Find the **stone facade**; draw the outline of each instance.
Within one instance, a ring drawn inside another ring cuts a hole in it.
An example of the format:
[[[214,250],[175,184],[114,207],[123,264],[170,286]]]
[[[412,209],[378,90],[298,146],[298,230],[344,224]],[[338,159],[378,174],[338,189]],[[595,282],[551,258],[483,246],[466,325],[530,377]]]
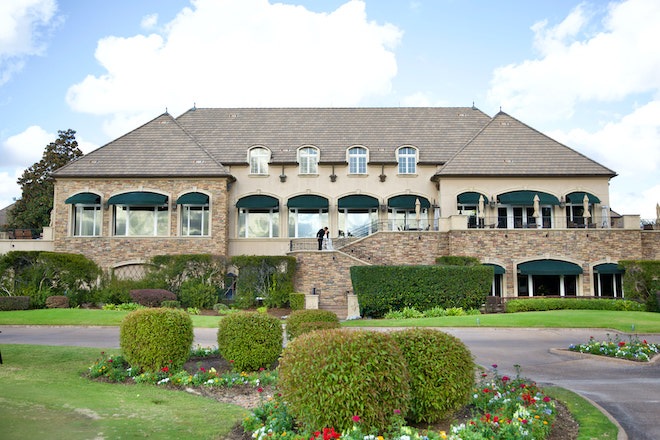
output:
[[[51,216],[54,233],[54,251],[80,253],[93,260],[104,269],[143,262],[155,255],[205,253],[223,256],[227,255],[227,225],[228,199],[227,194],[228,178],[201,179],[57,179],[54,206]],[[169,207],[169,235],[154,237],[126,237],[112,236],[112,205],[108,208],[105,204],[111,196],[129,191],[151,191],[168,195]],[[210,196],[209,236],[181,237],[179,221],[181,208],[171,203],[180,195],[192,191],[205,193]],[[72,235],[72,206],[65,203],[67,198],[79,192],[91,192],[101,196],[102,208],[102,218],[101,235],[94,237],[77,237]]]
[[[477,257],[483,263],[494,263],[506,269],[503,297],[517,297],[517,265],[524,262],[541,259],[555,259],[575,263],[582,267],[583,273],[579,280],[578,296],[593,296],[592,280],[594,265],[632,259],[660,259],[660,231],[612,229],[524,230],[470,229],[460,231],[438,232],[379,232],[354,242],[337,251],[303,251],[289,253],[297,259],[295,290],[310,295],[313,288],[319,297],[319,308],[335,311],[341,318],[346,316],[336,311],[341,308],[346,309],[346,292],[353,293],[350,278],[350,266],[380,264],[386,265],[435,264],[436,256],[453,255]]]

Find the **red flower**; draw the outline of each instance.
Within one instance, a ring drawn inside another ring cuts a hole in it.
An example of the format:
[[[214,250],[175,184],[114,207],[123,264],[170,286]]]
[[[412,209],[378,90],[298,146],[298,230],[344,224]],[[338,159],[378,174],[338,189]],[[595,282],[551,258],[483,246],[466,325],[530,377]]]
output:
[[[548,402],[550,401],[550,397],[549,399],[546,395],[543,399],[544,402]]]
[[[497,368],[498,367],[497,364],[493,364],[492,366],[493,368]]]
[[[164,367],[160,370],[163,372],[168,372],[169,370],[169,368],[168,367]]]
[[[352,417],[352,418],[355,423],[359,423],[360,421],[360,417],[356,415]]]
[[[502,379],[503,382],[505,382],[509,380],[510,380],[510,378],[506,376],[503,376]]]
[[[231,363],[232,363],[235,361],[233,360],[228,361]]]
[[[111,363],[113,362],[113,359],[109,359],[108,362]]]
[[[619,342],[618,344],[621,348],[621,346],[625,346],[625,342]]]
[[[259,388],[256,390],[260,393],[263,392],[263,388]]]

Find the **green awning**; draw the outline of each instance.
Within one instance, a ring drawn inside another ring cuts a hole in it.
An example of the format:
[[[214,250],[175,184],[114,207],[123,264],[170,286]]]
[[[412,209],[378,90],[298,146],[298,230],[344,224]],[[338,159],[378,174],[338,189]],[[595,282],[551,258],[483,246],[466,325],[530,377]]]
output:
[[[364,195],[347,195],[349,196],[341,197],[338,201],[338,208],[379,208],[379,203],[378,199],[370,196]]]
[[[578,265],[573,263],[557,260],[544,259],[546,260],[537,260],[519,264],[518,267],[519,273],[525,275],[579,275],[583,273],[582,268]]]
[[[252,195],[241,198],[237,201],[236,206],[238,208],[253,208],[268,209],[277,208],[279,205],[279,200],[273,197],[265,195]]]
[[[624,274],[625,270],[618,267],[618,264],[614,263],[604,263],[606,264],[602,264],[594,266],[594,271],[600,274]]]
[[[535,195],[539,196],[540,205],[559,205],[560,203],[558,198],[550,194],[537,191],[514,191],[498,195],[498,199],[501,204],[531,206],[534,204],[534,199]]]
[[[108,199],[108,205],[131,205],[154,206],[159,206],[167,204],[168,196],[151,192],[127,192],[129,193],[124,193],[113,196]]]
[[[458,204],[467,205],[477,205],[479,202],[479,198],[483,195],[485,205],[489,203],[488,197],[487,196],[477,192],[466,192],[461,194],[457,198]]]
[[[416,199],[419,199],[422,208],[430,208],[430,203],[425,197],[413,195],[402,195],[393,197],[388,200],[388,205],[390,208],[394,208],[414,210],[416,203]]]
[[[499,265],[487,263],[482,264],[485,266],[489,266],[493,267],[494,271],[494,274],[499,274],[501,275],[505,274],[505,269]]]
[[[205,205],[209,203],[209,196],[205,194],[196,192],[190,192],[192,193],[187,193],[181,196],[177,200],[177,205]]]
[[[100,204],[100,196],[93,193],[85,192],[83,193],[79,193],[72,196],[66,199],[65,204]]]
[[[583,200],[586,193],[590,204],[601,203],[600,199],[592,194],[583,192],[574,192],[566,196],[569,203],[576,204],[583,204]]]
[[[318,209],[327,209],[329,205],[328,199],[320,196],[314,195],[302,195],[290,198],[287,203],[288,208]]]

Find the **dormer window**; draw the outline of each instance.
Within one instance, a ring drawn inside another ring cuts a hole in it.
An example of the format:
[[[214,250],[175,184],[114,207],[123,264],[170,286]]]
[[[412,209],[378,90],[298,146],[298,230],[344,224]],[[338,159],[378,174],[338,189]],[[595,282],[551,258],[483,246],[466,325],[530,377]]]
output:
[[[299,174],[318,174],[318,170],[319,152],[317,148],[311,147],[304,147],[299,150]]]
[[[270,158],[270,152],[268,149],[261,147],[256,147],[249,150],[249,156],[250,174],[263,175],[268,174],[268,165]]]
[[[398,174],[416,174],[417,152],[416,148],[408,147],[403,147],[398,150],[397,156],[398,166]]]
[[[348,150],[349,174],[366,174],[367,162],[367,150],[362,147],[353,147]]]

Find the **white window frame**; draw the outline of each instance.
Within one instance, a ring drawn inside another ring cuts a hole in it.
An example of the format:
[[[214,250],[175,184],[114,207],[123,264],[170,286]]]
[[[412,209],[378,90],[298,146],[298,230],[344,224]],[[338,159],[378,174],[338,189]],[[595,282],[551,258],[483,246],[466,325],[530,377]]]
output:
[[[238,229],[238,238],[279,238],[279,225],[280,217],[279,212],[279,207],[276,208],[256,208],[252,209],[248,208],[239,208],[238,216],[239,220]],[[249,231],[249,225],[251,210],[253,215],[256,214],[266,214],[265,210],[269,216],[269,233],[268,237],[258,236],[250,236]],[[243,228],[244,234],[241,234],[241,227]]]
[[[397,154],[398,170],[398,174],[416,174],[417,156],[418,151],[414,147],[406,146],[398,149]]]
[[[348,151],[348,159],[349,169],[348,173],[353,175],[358,174],[366,174],[367,170],[368,152],[366,148],[360,146],[351,147]]]
[[[318,164],[320,155],[318,149],[314,147],[306,146],[308,147],[303,147],[298,150],[299,174],[304,175],[314,175],[318,174]]]
[[[101,234],[102,217],[101,206],[100,204],[73,204],[72,235],[78,237],[87,237],[100,236]],[[93,221],[93,234],[91,235],[82,234],[82,223],[79,216],[86,208],[93,208],[94,212]]]
[[[113,235],[123,237],[160,237],[169,236],[169,229],[170,225],[169,218],[170,216],[169,209],[166,205],[162,206],[125,205],[118,204],[114,205],[113,216]],[[143,235],[137,235],[129,234],[130,230],[130,223],[131,209],[134,209],[138,207],[141,211],[150,210],[153,212],[153,229],[151,234]],[[123,210],[126,207],[126,221],[124,234],[117,234],[117,222],[119,210]],[[158,232],[158,212],[167,212],[166,233],[159,235]]]
[[[249,150],[248,155],[249,156],[248,160],[250,169],[249,173],[252,175],[267,175],[269,171],[268,166],[270,159],[270,150],[264,147],[254,147]]]
[[[210,236],[209,217],[209,204],[201,205],[185,204],[181,206],[181,236],[189,237],[206,236]],[[190,209],[193,208],[201,208],[202,214],[200,232],[200,234],[190,234],[190,220],[191,222]]]

